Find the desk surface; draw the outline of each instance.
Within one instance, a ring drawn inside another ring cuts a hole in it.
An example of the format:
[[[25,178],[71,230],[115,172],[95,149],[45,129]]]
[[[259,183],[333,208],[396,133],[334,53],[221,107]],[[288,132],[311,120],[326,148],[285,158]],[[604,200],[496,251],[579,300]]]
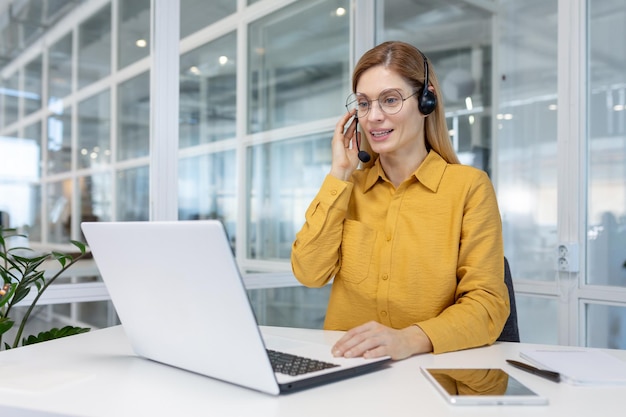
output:
[[[0,357],[0,415],[16,417],[49,416],[129,416],[148,415],[193,416],[197,415],[240,416],[343,416],[508,416],[622,416],[626,386],[594,387],[578,387],[563,383],[557,384],[511,367],[505,363],[505,358],[518,358],[519,350],[539,345],[511,343],[497,343],[492,346],[438,355],[428,354],[415,356],[406,360],[393,362],[390,367],[365,375],[278,397],[271,396],[142,359],[134,355],[121,325],[58,340],[1,352]],[[540,394],[549,397],[550,406],[452,406],[447,404],[419,371],[420,366],[447,367],[500,367]],[[336,332],[316,330],[263,327],[265,333],[291,336],[327,343],[338,336]],[[606,350],[611,354],[626,361],[626,351]]]

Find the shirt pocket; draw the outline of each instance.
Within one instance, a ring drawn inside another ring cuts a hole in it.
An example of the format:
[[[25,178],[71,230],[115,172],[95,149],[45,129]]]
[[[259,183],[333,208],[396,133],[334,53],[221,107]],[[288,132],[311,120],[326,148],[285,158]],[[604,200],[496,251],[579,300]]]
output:
[[[344,220],[344,224],[341,251],[341,269],[337,277],[344,281],[357,284],[365,280],[368,275],[375,245],[376,235],[376,231],[370,228],[363,223],[352,220]]]

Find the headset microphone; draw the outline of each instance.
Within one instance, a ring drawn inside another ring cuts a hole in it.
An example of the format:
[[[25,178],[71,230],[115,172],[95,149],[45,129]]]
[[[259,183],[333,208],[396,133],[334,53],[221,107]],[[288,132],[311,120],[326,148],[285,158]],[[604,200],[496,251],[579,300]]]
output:
[[[356,124],[355,127],[355,142],[357,147],[358,153],[358,158],[361,162],[366,163],[370,161],[371,157],[369,153],[363,150],[360,150],[359,142],[357,132],[358,134],[358,120],[355,115]]]
[[[366,163],[370,161],[371,157],[369,153],[365,151],[359,151],[358,153],[358,157],[361,162]]]

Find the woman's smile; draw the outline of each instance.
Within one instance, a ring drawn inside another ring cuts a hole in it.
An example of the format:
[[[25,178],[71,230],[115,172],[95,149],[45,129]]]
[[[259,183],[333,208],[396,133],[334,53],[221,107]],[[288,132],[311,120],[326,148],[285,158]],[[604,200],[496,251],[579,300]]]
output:
[[[373,141],[382,141],[387,139],[393,131],[393,129],[386,129],[384,130],[372,130],[369,132],[370,136]]]

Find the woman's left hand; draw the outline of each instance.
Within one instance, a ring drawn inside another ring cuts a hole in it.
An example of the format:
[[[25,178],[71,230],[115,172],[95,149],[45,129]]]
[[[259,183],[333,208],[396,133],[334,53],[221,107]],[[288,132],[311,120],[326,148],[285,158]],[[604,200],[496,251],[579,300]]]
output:
[[[395,360],[403,359],[418,353],[432,352],[433,348],[429,338],[420,327],[413,325],[403,329],[394,329],[373,321],[371,321],[348,331],[332,348],[332,354],[336,357],[356,357],[373,358],[383,356],[389,356]]]

